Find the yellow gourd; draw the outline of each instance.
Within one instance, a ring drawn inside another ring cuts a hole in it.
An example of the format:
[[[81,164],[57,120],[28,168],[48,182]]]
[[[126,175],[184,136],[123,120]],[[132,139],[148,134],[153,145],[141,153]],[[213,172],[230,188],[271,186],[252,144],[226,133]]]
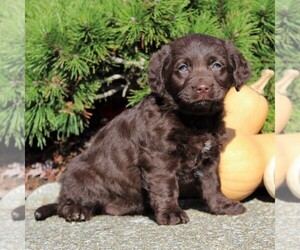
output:
[[[290,164],[290,160],[288,159],[287,154],[288,149],[283,143],[282,144],[278,138],[278,134],[276,137],[276,145],[275,158],[276,164],[274,176],[275,187],[276,189],[281,186],[285,179],[287,169]]]
[[[268,111],[268,103],[266,99],[263,95],[263,90],[268,82],[274,75],[274,71],[268,69],[261,72],[261,77],[258,81],[251,85],[242,87],[238,93],[234,88],[231,88],[225,98],[225,108],[226,114],[224,119],[226,127],[235,129],[240,132],[247,134],[254,134],[258,133],[261,129],[267,117]]]
[[[273,133],[269,133],[271,134],[262,134],[252,135],[252,137],[257,145],[257,146],[259,150],[266,167],[267,165],[270,161],[272,157],[275,153],[275,134]]]
[[[269,194],[274,198],[275,198],[276,189],[283,183],[286,175],[287,167],[284,148],[277,144],[276,147],[276,154],[274,154],[267,165],[266,169],[265,170],[263,179],[265,187]]]
[[[263,183],[266,189],[270,195],[274,198],[275,198],[275,184],[274,180],[275,176],[275,144],[275,134],[257,134],[259,135],[254,135],[252,136],[261,154],[262,159],[264,162],[264,166]]]
[[[276,135],[275,151],[265,170],[264,177],[264,183],[267,190],[272,197],[275,197],[275,191],[284,181],[287,175],[288,170],[297,156],[300,155],[300,146],[299,148],[300,140],[300,134],[283,134],[281,135]],[[295,182],[295,178],[299,178],[299,174],[297,177],[290,175],[289,178],[290,182],[290,186],[295,186]],[[291,172],[295,173],[295,170],[291,170]],[[297,164],[295,162],[294,166]]]
[[[251,195],[260,184],[262,180],[264,169],[264,161],[261,156],[260,152],[254,140],[251,136],[240,133],[235,130],[228,129],[228,143],[225,148],[221,155],[220,167],[219,168],[219,173],[221,181],[221,189],[224,195],[233,200],[242,200]]]
[[[300,155],[298,155],[293,161],[287,172],[286,179],[287,184],[289,188],[293,195],[299,199],[300,199]]]
[[[300,155],[300,133],[294,133],[290,134],[281,134],[276,136],[276,161],[283,162],[277,166],[276,164],[276,167],[275,180],[283,177],[284,180],[284,178],[288,169],[292,164],[296,157]],[[282,179],[282,182],[275,181],[277,187],[278,186],[284,181]]]
[[[275,198],[275,192],[276,188],[275,183],[275,174],[276,162],[276,158],[274,154],[269,161],[266,168],[265,169],[263,179],[264,184],[267,191],[269,193],[271,197]]]
[[[277,180],[280,175],[286,178],[286,182],[290,190],[296,197],[300,199],[300,133],[295,133],[291,134],[285,134],[277,135],[276,138],[277,149],[276,152],[277,159],[283,163],[278,166],[276,164],[276,171],[275,175],[277,178]],[[281,149],[278,148],[280,145]]]
[[[283,72],[283,76],[279,81],[275,83],[275,133],[278,134],[282,131],[288,122],[290,118],[292,111],[292,104],[290,100],[287,96],[287,88],[299,74],[299,71],[292,69],[290,69]]]
[[[286,163],[286,165],[290,166],[294,159],[299,155],[300,155],[300,133],[292,133],[290,134],[284,134],[276,135],[276,154],[278,155],[282,155],[284,149],[284,156]]]

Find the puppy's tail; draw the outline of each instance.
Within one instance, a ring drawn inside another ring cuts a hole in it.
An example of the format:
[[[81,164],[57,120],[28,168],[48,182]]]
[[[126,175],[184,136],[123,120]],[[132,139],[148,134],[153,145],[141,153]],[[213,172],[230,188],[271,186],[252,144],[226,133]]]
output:
[[[45,220],[47,218],[58,214],[58,204],[56,203],[50,203],[52,204],[45,205],[38,208],[34,213],[35,218],[37,221],[41,220]]]

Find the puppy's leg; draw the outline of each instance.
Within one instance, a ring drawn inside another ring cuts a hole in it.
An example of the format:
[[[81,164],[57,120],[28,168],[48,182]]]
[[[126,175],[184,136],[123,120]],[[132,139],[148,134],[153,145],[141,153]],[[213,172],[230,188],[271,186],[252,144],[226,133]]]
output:
[[[74,221],[79,222],[89,220],[100,208],[101,203],[105,196],[107,196],[107,191],[103,183],[103,178],[95,171],[86,162],[82,161],[73,161],[70,166],[68,170],[63,174],[61,181],[61,189],[59,197],[58,202],[57,214],[61,217],[65,218],[67,222]]]
[[[202,191],[202,195],[204,200],[207,204],[212,213],[216,214],[220,214],[235,215],[245,213],[246,209],[241,203],[237,201],[233,201],[224,196],[221,191],[220,181],[218,171],[219,160],[215,160],[210,166],[205,166],[201,169],[197,175],[198,179],[200,183],[200,187]]]
[[[184,223],[188,223],[189,219],[186,213],[180,208],[178,203],[179,189],[177,181],[176,174],[165,171],[164,173],[161,167],[160,169],[151,169],[151,172],[144,172],[143,177],[145,181],[145,187],[149,194],[150,202],[151,206],[154,211],[156,220],[159,225],[172,225]]]
[[[52,203],[39,207],[34,213],[35,219],[38,220],[44,220],[49,217],[55,215],[57,215],[57,207],[58,207],[57,203]]]
[[[141,201],[141,203],[136,203],[130,204],[125,200],[124,200],[118,199],[120,200],[110,202],[110,203],[105,206],[104,207],[103,209],[104,213],[111,215],[117,216],[126,215],[140,214],[144,214],[144,206]]]

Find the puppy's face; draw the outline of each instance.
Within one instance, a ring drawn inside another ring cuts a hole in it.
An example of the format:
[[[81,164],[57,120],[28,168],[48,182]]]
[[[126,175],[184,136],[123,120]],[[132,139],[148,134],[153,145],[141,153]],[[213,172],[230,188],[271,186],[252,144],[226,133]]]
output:
[[[211,110],[211,106],[216,104],[222,102],[230,87],[234,84],[237,90],[247,81],[250,75],[250,70],[246,62],[240,53],[228,42],[209,36],[196,34],[184,37],[173,42],[165,46],[152,57],[149,72],[149,83],[153,92],[162,97],[169,98],[171,97],[179,107],[181,109],[193,111],[203,111],[207,109]]]

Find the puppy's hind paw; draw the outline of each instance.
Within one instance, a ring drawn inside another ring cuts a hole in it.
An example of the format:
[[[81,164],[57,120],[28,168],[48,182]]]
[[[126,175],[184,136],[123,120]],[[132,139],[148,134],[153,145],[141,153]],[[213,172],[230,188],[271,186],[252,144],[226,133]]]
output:
[[[246,210],[245,206],[241,203],[237,201],[232,201],[231,205],[226,209],[225,208],[225,213],[228,215],[237,215],[242,214],[247,211]]]
[[[159,225],[173,225],[187,223],[189,222],[189,218],[186,213],[183,210],[179,209],[178,210],[172,211],[167,212],[162,214],[158,214],[156,217],[156,220]]]
[[[237,201],[232,201],[228,200],[224,202],[218,204],[218,206],[213,209],[212,208],[212,212],[215,214],[224,215],[238,215],[243,213],[247,211],[246,210],[245,206],[241,203]]]
[[[65,205],[62,209],[61,213],[59,215],[64,218],[68,222],[81,222],[89,220],[92,216],[92,214],[90,210],[85,207],[78,205],[73,204],[71,205]]]

